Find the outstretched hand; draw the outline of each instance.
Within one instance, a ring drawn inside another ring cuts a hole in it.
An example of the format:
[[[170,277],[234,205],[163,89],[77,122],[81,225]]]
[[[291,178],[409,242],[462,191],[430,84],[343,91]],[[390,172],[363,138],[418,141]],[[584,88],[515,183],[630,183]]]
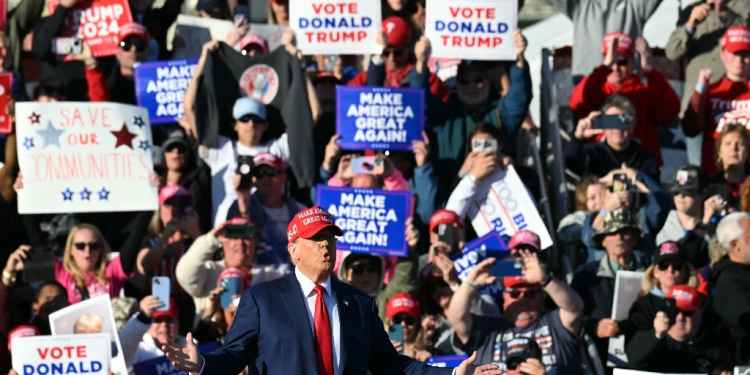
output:
[[[167,343],[166,345],[162,345],[162,350],[164,351],[174,367],[182,371],[190,373],[196,373],[200,372],[203,366],[203,359],[199,352],[197,347],[193,341],[192,333],[188,333],[186,338],[188,346],[184,346],[171,342]]]
[[[473,365],[473,363],[476,359],[477,355],[475,350],[472,355],[467,359],[462,362],[455,370],[455,375],[479,375],[477,374],[486,375],[499,375],[503,374],[503,371],[499,369],[499,366],[495,364],[488,364],[477,366]]]

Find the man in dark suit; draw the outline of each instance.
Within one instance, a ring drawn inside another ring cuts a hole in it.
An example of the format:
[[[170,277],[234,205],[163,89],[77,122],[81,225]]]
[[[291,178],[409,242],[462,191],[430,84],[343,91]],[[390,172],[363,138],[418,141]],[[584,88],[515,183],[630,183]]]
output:
[[[256,285],[243,293],[236,316],[223,347],[205,356],[200,355],[189,334],[187,347],[172,344],[162,347],[174,366],[183,371],[201,375],[237,375],[248,365],[251,374],[273,374],[364,375],[369,371],[375,375],[386,374],[502,375],[497,365],[472,366],[476,353],[455,369],[435,368],[397,354],[378,315],[378,309],[373,299],[356,289],[331,277],[336,261],[336,236],[343,236],[342,230],[334,224],[334,219],[325,209],[315,206],[295,215],[288,228],[288,249],[292,262],[296,267],[295,272],[282,278]]]

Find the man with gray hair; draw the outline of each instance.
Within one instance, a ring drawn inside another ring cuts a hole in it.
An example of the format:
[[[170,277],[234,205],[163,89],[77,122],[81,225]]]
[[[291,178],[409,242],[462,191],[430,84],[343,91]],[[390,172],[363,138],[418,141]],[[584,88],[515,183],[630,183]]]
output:
[[[613,170],[618,169],[623,165],[639,171],[654,180],[659,182],[659,165],[654,155],[643,149],[640,141],[631,137],[637,124],[637,116],[634,104],[625,96],[618,94],[613,94],[606,100],[600,111],[593,111],[579,121],[574,134],[566,148],[565,166],[582,178],[591,174],[603,177]],[[602,142],[587,143],[588,139],[603,135]]]
[[[711,280],[715,285],[714,309],[722,319],[725,325],[729,328],[736,343],[736,364],[741,365],[750,365],[750,214],[743,212],[737,212],[726,216],[718,225],[716,235],[721,246],[726,250],[727,254],[714,264],[711,276]]]

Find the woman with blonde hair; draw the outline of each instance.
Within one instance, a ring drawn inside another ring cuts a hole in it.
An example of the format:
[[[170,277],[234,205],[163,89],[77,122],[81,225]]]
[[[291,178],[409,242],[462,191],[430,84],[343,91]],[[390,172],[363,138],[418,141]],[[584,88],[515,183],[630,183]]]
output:
[[[386,331],[393,325],[401,325],[403,334],[403,342],[391,341],[397,351],[411,358],[424,362],[430,358],[432,354],[425,350],[426,346],[423,339],[422,324],[422,317],[420,305],[416,298],[408,293],[398,293],[389,299],[386,308],[386,318],[384,322]]]

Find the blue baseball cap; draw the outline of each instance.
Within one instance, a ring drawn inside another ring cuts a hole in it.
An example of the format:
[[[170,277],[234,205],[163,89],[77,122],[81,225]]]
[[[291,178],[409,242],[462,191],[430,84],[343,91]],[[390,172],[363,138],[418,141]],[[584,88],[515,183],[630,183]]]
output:
[[[233,109],[233,116],[235,120],[239,120],[242,117],[246,115],[255,115],[261,118],[265,121],[266,119],[266,109],[264,104],[257,100],[252,98],[247,97],[243,97],[236,100]]]

